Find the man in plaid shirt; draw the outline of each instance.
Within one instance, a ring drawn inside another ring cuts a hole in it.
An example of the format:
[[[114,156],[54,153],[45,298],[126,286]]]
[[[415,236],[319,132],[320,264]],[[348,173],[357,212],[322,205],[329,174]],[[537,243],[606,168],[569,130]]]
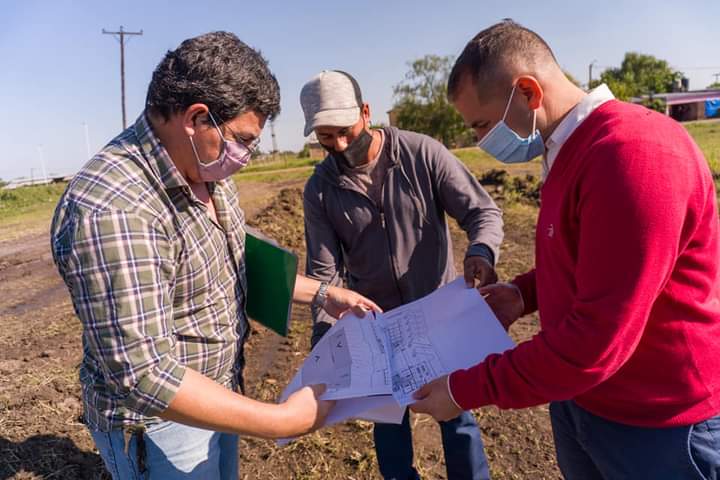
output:
[[[323,421],[333,404],[317,398],[323,388],[304,388],[279,405],[257,402],[242,395],[243,343],[249,330],[244,308],[247,289],[244,262],[244,214],[239,207],[236,188],[229,176],[247,163],[266,121],[279,113],[279,86],[260,54],[229,33],[215,32],[184,41],[176,50],[168,52],[155,71],[147,93],[146,108],[135,123],[108,144],[79,171],[60,200],[52,224],[52,248],[56,265],[71,293],[75,310],[83,325],[83,360],[80,371],[84,402],[85,421],[113,478],[238,478],[238,433],[277,439],[307,433]],[[354,292],[332,287],[317,294],[319,282],[299,276],[294,300],[318,305],[334,316],[352,310],[378,309],[375,304]]]

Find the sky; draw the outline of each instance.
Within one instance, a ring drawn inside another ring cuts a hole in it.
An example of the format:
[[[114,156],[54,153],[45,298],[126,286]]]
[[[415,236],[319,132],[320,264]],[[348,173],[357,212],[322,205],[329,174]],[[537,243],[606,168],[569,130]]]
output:
[[[372,121],[387,123],[387,112],[393,105],[393,87],[403,80],[409,62],[427,54],[458,55],[472,35],[504,18],[511,18],[541,35],[550,45],[563,68],[585,84],[588,78],[588,65],[595,60],[594,79],[604,67],[618,67],[627,51],[636,51],[664,59],[690,79],[690,89],[701,89],[712,83],[720,69],[720,0],[669,1],[607,0],[600,2],[561,1],[395,0],[354,2],[320,1],[168,1],[0,0],[0,180],[41,175],[74,173],[95,153],[122,130],[118,41],[101,30],[144,31],[126,44],[126,106],[129,125],[141,114],[151,73],[167,51],[175,48],[185,39],[214,30],[228,30],[263,54],[280,83],[282,112],[274,124],[279,150],[299,150],[306,141],[302,135],[303,117],[298,98],[302,85],[323,69],[344,69],[355,76],[371,109]],[[264,131],[260,148],[266,152],[272,148],[269,124]]]

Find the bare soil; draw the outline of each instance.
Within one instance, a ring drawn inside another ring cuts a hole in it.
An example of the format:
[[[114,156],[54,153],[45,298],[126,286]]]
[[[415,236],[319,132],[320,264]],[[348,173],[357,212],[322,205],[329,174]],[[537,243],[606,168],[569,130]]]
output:
[[[78,365],[81,360],[80,324],[74,315],[68,294],[52,263],[46,222],[42,228],[28,228],[18,225],[12,235],[0,235],[0,302],[0,479],[109,479],[80,419],[82,406],[78,381]],[[378,476],[372,441],[372,425],[366,422],[351,422],[318,432],[280,449],[270,441],[242,438],[240,450],[241,479],[372,479]],[[485,408],[477,411],[494,479],[558,479],[547,410],[545,406],[519,411],[501,411],[495,408]],[[247,367],[245,374],[247,393],[254,398],[273,401],[294,373],[309,349],[310,317],[308,308],[298,307],[294,309],[293,327],[288,338],[283,338],[255,324],[246,349]],[[302,180],[272,184],[239,182],[242,203],[250,223],[302,255],[304,249],[301,192]],[[502,279],[508,279],[533,264],[534,223],[537,211],[535,206],[514,202],[505,209],[506,239],[498,271]],[[438,426],[431,418],[413,415],[414,442],[417,467],[424,479],[446,479]],[[518,342],[529,338],[538,331],[537,317],[531,316],[519,321],[510,331]],[[452,232],[458,259],[462,257],[467,244],[461,231],[453,223]]]

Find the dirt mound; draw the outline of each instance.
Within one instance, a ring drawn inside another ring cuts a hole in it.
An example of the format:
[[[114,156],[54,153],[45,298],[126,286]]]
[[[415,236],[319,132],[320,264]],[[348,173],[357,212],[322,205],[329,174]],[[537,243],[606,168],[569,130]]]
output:
[[[479,183],[486,187],[494,199],[504,201],[517,201],[533,205],[539,205],[540,192],[541,182],[533,175],[527,173],[524,177],[508,175],[508,172],[502,169],[493,169],[486,172],[478,178]]]
[[[298,188],[285,188],[280,191],[278,197],[255,217],[246,223],[251,226],[256,228],[273,239],[286,248],[299,252],[304,250],[304,231],[302,190]]]

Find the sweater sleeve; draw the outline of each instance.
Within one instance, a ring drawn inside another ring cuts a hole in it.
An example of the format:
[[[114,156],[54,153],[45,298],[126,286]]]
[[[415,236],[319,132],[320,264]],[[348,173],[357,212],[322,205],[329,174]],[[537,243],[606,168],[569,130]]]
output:
[[[319,190],[317,179],[313,177],[306,185],[303,197],[306,250],[306,276],[319,281],[324,281],[334,286],[342,286],[342,275],[343,264],[340,240],[326,215],[321,202],[322,194]],[[322,309],[312,304],[311,308],[313,323],[323,322],[334,325],[335,319]]]
[[[465,409],[494,404],[502,408],[521,408],[553,401],[574,398],[609,378],[630,358],[640,341],[654,303],[670,275],[680,252],[683,248],[706,199],[707,187],[699,184],[705,180],[697,171],[697,162],[692,162],[686,150],[679,152],[667,144],[651,138],[645,141],[601,142],[588,150],[576,184],[574,220],[577,224],[577,255],[574,267],[575,292],[569,312],[562,318],[542,322],[552,327],[543,329],[530,340],[500,355],[493,355],[473,368],[452,373],[450,384],[453,397]],[[516,283],[527,293],[527,283],[522,280]],[[538,285],[552,290],[553,285]]]
[[[536,282],[535,270],[534,269],[526,273],[518,276],[511,282],[519,288],[523,300],[524,306],[523,316],[532,313],[537,310],[538,306],[537,305]]]
[[[485,245],[490,251],[491,256],[485,256],[493,266],[499,257],[499,251],[503,236],[503,229],[502,212],[466,166],[441,144],[434,141],[427,141],[427,148],[431,150],[429,154],[433,161],[433,181],[437,190],[440,203],[445,211],[457,221],[459,225],[465,232],[471,246]]]

